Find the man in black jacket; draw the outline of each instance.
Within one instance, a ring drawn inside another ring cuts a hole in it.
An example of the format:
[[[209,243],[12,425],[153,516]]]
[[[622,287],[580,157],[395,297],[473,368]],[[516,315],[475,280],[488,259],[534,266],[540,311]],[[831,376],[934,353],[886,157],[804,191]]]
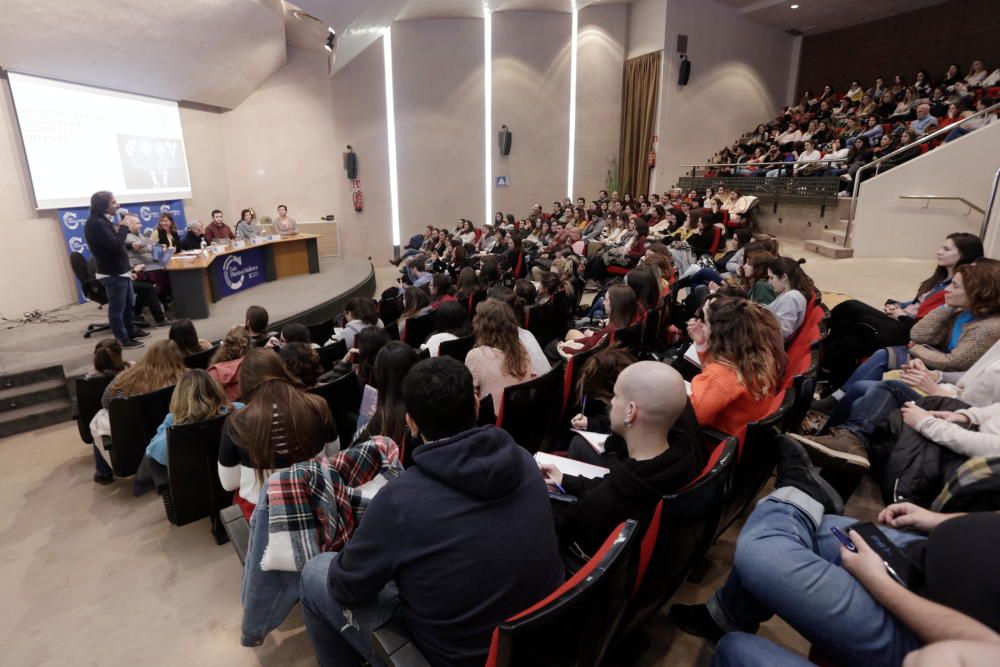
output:
[[[201,248],[201,244],[204,239],[204,224],[197,220],[193,220],[187,226],[186,232],[181,242],[181,249],[185,251],[193,250],[197,250]]]
[[[134,321],[135,296],[132,285],[132,271],[123,237],[119,232],[115,216],[119,204],[110,191],[100,191],[92,194],[89,216],[84,228],[84,234],[92,255],[96,262],[96,276],[105,287],[108,300],[108,318],[112,333],[124,348],[142,347],[143,343],[136,339],[150,335],[136,328]]]
[[[476,427],[477,402],[470,371],[454,358],[438,357],[414,365],[402,384],[408,428],[425,442],[414,451],[414,465],[382,489],[369,504],[353,537],[339,554],[322,554],[307,562],[301,576],[301,596],[306,626],[321,666],[358,665],[358,653],[375,665],[370,632],[395,616],[405,623],[414,641],[431,664],[458,667],[481,667],[485,662],[493,629],[502,621],[540,601],[563,583],[564,573],[548,508],[550,499],[532,457],[504,431],[493,426]]]

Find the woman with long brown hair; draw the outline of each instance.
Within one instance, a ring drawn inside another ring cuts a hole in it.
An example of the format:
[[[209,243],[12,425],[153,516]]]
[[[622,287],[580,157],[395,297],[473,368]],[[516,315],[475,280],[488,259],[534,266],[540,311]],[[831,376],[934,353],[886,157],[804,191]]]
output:
[[[696,317],[689,321],[687,328],[702,363],[702,372],[691,381],[691,401],[700,424],[712,427],[743,440],[747,424],[765,416],[770,408],[768,398],[780,391],[780,382],[786,359],[780,327],[774,315],[765,307],[737,297],[712,297],[708,299]]]
[[[251,346],[251,337],[248,330],[244,326],[236,325],[229,330],[211,359],[207,372],[213,377],[220,382],[230,399],[235,401],[239,396],[239,369],[243,358]]]
[[[222,485],[226,490],[235,491],[235,502],[240,505],[248,521],[257,502],[261,488],[270,473],[323,454],[331,457],[341,449],[336,427],[326,402],[319,397],[303,392],[301,383],[287,371],[279,356],[269,349],[252,349],[244,358],[239,371],[240,392],[247,406],[233,413],[223,430],[219,453],[219,474]]]
[[[505,387],[524,382],[532,377],[532,369],[528,353],[519,339],[518,323],[511,308],[505,304],[494,300],[487,300],[479,305],[473,322],[476,345],[467,355],[466,364],[473,376],[475,385],[481,398],[492,395],[495,409],[499,409],[500,402]]]
[[[118,374],[105,390],[101,400],[102,407],[91,421],[90,427],[94,442],[95,470],[94,481],[101,484],[110,484],[113,480],[113,473],[105,451],[101,445],[103,437],[111,435],[108,408],[112,399],[143,395],[176,384],[186,370],[181,353],[173,341],[165,340],[154,342],[136,364]]]

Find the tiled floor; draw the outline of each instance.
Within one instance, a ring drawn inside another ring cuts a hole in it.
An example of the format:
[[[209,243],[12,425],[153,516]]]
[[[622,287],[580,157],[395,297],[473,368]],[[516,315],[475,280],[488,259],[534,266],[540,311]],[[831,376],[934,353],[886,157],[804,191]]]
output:
[[[153,665],[309,665],[314,663],[298,611],[258,649],[239,647],[241,568],[230,545],[215,546],[205,520],[178,529],[169,524],[155,493],[135,499],[126,481],[107,487],[93,485],[91,451],[81,444],[74,423],[0,440],[4,463],[0,471],[0,587],[7,601],[0,608],[0,665],[98,665],[105,667],[143,663]],[[806,269],[823,289],[854,294],[876,304],[888,296],[907,297],[930,268],[927,263],[856,260],[831,261],[810,256]],[[642,667],[709,664],[711,654],[704,642],[677,632],[663,616],[650,625],[651,646],[639,663]],[[733,528],[709,552],[711,567],[701,583],[685,585],[677,600],[702,602],[725,579],[737,535]],[[849,514],[870,518],[877,506],[875,490],[867,484],[851,499]],[[762,632],[803,653],[806,643],[781,621],[771,621]],[[396,268],[378,270],[380,289],[394,281]],[[794,246],[786,244],[784,253],[799,257]]]

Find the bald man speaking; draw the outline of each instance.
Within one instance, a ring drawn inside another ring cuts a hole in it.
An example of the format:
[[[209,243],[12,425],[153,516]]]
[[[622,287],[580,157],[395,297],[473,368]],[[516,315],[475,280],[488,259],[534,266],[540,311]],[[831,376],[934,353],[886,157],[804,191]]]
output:
[[[643,361],[628,366],[619,376],[615,384],[610,414],[612,433],[624,439],[628,455],[626,460],[611,459],[608,463],[610,472],[605,478],[592,480],[563,474],[552,464],[540,464],[542,475],[551,487],[560,486],[578,499],[576,503],[554,503],[553,508],[557,532],[565,548],[576,544],[584,554],[593,554],[617,525],[628,518],[647,522],[661,496],[676,492],[699,475],[707,460],[708,452],[687,397],[682,377],[671,366],[653,361]]]

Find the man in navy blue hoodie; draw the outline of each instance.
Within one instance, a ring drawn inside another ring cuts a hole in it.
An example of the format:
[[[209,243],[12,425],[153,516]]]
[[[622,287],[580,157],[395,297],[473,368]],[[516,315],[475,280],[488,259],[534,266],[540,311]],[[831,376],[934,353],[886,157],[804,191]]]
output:
[[[365,510],[354,536],[339,554],[321,554],[307,563],[301,577],[301,597],[307,629],[321,666],[358,665],[360,657],[378,665],[371,647],[370,632],[392,618],[400,618],[431,665],[479,667],[485,663],[492,631],[502,621],[541,600],[564,582],[564,572],[552,523],[549,496],[533,458],[504,431],[493,426],[476,427],[477,402],[471,375],[463,363],[443,356],[418,363],[407,375],[402,386],[408,425],[425,443],[414,451],[414,465],[382,489]]]

